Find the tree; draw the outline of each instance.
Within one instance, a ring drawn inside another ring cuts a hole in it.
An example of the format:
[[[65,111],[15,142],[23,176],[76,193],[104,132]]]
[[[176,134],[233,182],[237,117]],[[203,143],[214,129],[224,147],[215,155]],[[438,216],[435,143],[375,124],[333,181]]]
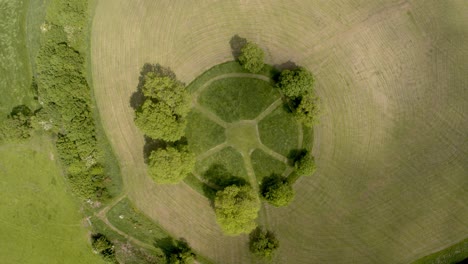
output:
[[[252,42],[247,42],[247,44],[241,49],[241,53],[239,57],[239,61],[242,66],[247,70],[250,72],[255,73],[259,72],[262,69],[264,65],[264,55],[265,57],[263,50],[256,44]]]
[[[180,139],[184,134],[187,121],[185,117],[176,115],[168,105],[162,102],[154,102],[148,98],[136,113],[135,123],[144,134],[154,139],[161,139],[167,141],[174,142]]]
[[[182,181],[187,175],[193,171],[195,164],[195,155],[188,151],[187,147],[183,146],[177,147],[168,147],[165,149],[159,149],[152,152],[149,158],[148,168],[150,175],[156,183],[165,184],[176,184]]]
[[[293,189],[291,185],[286,178],[279,175],[273,174],[263,180],[261,187],[261,195],[264,199],[275,207],[279,207],[288,205],[294,198],[295,194]]]
[[[112,243],[105,235],[101,234],[93,234],[91,238],[92,245],[93,249],[103,257],[105,261],[116,263],[114,246]]]
[[[190,96],[183,84],[175,79],[171,76],[164,76],[149,72],[145,77],[142,90],[145,97],[145,101],[136,111],[135,123],[146,135],[154,139],[160,139],[173,142],[178,140],[183,136],[186,125],[186,117],[190,109]]]
[[[294,163],[295,168],[297,173],[302,176],[307,176],[311,175],[315,172],[316,168],[315,160],[313,156],[308,151],[306,154],[296,160]]]
[[[31,118],[33,115],[32,111],[28,107],[24,105],[20,105],[13,108],[11,112],[8,116],[0,125],[0,139],[8,141],[12,141],[28,139],[31,135],[32,129]]]
[[[231,185],[222,190],[217,192],[216,195],[214,205],[218,224],[219,224],[224,232],[229,235],[237,235],[243,233],[248,233],[256,227],[255,218],[256,220],[260,206],[260,202],[254,190],[250,186],[246,185],[243,186]]]
[[[280,88],[285,95],[291,98],[296,98],[301,97],[307,94],[311,94],[313,91],[314,79],[313,75],[309,71],[301,67],[293,70],[285,70],[281,72],[277,86]]]
[[[308,127],[312,127],[313,125],[317,123],[318,116],[320,112],[319,105],[318,106],[319,101],[318,98],[310,94],[306,94],[308,95],[303,96],[298,106],[294,111],[294,115],[296,119],[297,120],[303,124]]]
[[[255,231],[250,234],[249,248],[252,253],[260,257],[265,258],[271,258],[279,247],[279,242],[276,238],[272,232],[265,230],[261,228],[257,228]]]
[[[178,240],[176,243],[176,246],[172,251],[169,257],[169,264],[193,264],[196,257],[196,255],[189,246],[188,243],[182,240]]]

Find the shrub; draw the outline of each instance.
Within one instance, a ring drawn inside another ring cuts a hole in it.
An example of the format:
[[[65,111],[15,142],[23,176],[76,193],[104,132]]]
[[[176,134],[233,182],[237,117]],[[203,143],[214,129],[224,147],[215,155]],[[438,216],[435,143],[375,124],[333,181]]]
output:
[[[195,155],[187,150],[185,146],[183,147],[168,147],[165,149],[159,149],[152,152],[149,158],[149,173],[156,183],[167,184],[176,184],[182,181],[187,175],[193,171],[195,164]]]
[[[315,160],[313,156],[308,151],[307,153],[298,159],[294,162],[294,166],[297,174],[303,176],[307,176],[311,175],[315,172],[316,168]]]
[[[319,102],[318,98],[312,95],[308,94],[304,96],[303,96],[298,106],[294,111],[294,115],[296,119],[297,120],[303,124],[308,127],[312,127],[313,125],[317,123],[317,119],[320,112],[319,106],[318,103]]]
[[[116,263],[114,246],[110,240],[105,236],[102,234],[93,234],[91,238],[92,246],[95,251],[101,255],[104,259],[105,260],[109,262]]]
[[[301,97],[307,94],[312,94],[313,92],[314,79],[312,73],[301,67],[293,70],[285,70],[281,72],[277,85],[286,96],[292,98],[296,98]]]
[[[265,57],[263,50],[256,44],[251,42],[247,42],[247,44],[243,46],[242,50],[241,48],[241,53],[238,59],[240,63],[244,68],[250,72],[255,73],[259,72],[263,67],[264,65],[264,55]]]
[[[255,218],[256,220],[260,207],[260,203],[258,197],[255,192],[250,186],[246,185],[243,186],[231,185],[222,190],[217,192],[216,195],[214,205],[218,224],[219,224],[224,232],[229,235],[237,235],[243,233],[248,233],[256,227]]]
[[[258,228],[250,234],[250,238],[249,247],[250,251],[257,256],[268,259],[271,258],[279,247],[279,242],[276,238],[272,232],[264,230],[262,228]]]
[[[293,189],[287,178],[280,176],[281,175],[272,174],[271,176],[264,178],[261,187],[261,195],[267,202],[276,207],[287,206],[294,198],[295,194]]]
[[[24,105],[20,105],[13,108],[11,112],[8,116],[0,125],[0,139],[7,141],[19,141],[27,139],[31,136],[32,128],[31,119],[32,115],[33,115],[31,111],[28,107]]]

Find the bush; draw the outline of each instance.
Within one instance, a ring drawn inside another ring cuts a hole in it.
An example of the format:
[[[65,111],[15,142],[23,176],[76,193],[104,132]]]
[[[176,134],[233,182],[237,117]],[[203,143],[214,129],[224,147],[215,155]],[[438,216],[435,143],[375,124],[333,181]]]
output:
[[[241,48],[241,53],[238,59],[240,63],[244,68],[250,72],[255,73],[259,72],[263,67],[264,65],[264,55],[265,57],[263,50],[256,44],[251,42],[247,42],[247,44],[243,46],[242,50]]]
[[[314,157],[309,153],[311,152],[307,152],[307,153],[298,159],[294,162],[294,166],[298,175],[304,176],[308,176],[312,175],[315,171],[316,170],[316,166]]]
[[[286,96],[292,98],[292,99],[304,96],[307,94],[312,94],[313,92],[314,79],[312,73],[301,67],[294,70],[285,70],[281,72],[277,85]]]
[[[255,192],[250,186],[246,185],[243,186],[231,185],[222,190],[217,192],[216,195],[214,205],[218,224],[219,224],[224,232],[229,235],[236,235],[244,233],[248,233],[256,227],[255,219],[257,218],[260,207],[260,203],[258,197]]]
[[[298,106],[294,111],[294,115],[296,119],[297,120],[303,124],[308,127],[312,127],[313,125],[317,123],[318,116],[320,112],[319,106],[318,103],[319,102],[318,98],[312,95],[308,94],[304,96],[303,96]]]
[[[264,177],[261,187],[261,195],[267,202],[276,207],[287,206],[294,198],[295,194],[293,188],[289,182],[286,178],[279,175],[274,174],[270,176],[265,178]]]
[[[149,173],[156,183],[167,184],[176,184],[182,181],[187,175],[193,171],[195,164],[195,155],[189,152],[185,146],[181,147],[168,147],[165,149],[159,149],[152,152],[149,158]]]
[[[19,141],[27,139],[31,136],[32,128],[31,119],[32,115],[33,115],[31,111],[28,107],[24,105],[20,105],[13,108],[11,112],[8,116],[0,125],[0,139],[6,141]]]
[[[276,238],[272,232],[264,230],[258,227],[255,231],[250,234],[250,238],[249,247],[250,251],[257,256],[268,259],[271,258],[279,247],[279,242]]]

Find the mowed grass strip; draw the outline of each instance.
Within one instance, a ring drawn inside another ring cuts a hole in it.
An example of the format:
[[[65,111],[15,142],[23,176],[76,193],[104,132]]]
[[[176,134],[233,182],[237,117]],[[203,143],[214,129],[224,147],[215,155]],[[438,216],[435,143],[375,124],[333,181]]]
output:
[[[206,151],[215,146],[220,144],[226,140],[224,128],[215,123],[206,117],[200,112],[194,109],[187,116],[188,121],[185,134],[187,138],[189,144],[189,148],[197,155],[201,154]]]
[[[256,177],[258,182],[261,182],[263,178],[275,174],[282,175],[287,167],[286,164],[278,160],[259,149],[255,149],[251,154],[252,165],[254,169]]]
[[[99,255],[93,254],[86,231],[83,226],[83,219],[79,211],[79,205],[68,193],[64,178],[55,160],[57,155],[51,142],[45,137],[37,137],[20,144],[5,144],[0,146],[0,173],[1,177],[0,186],[1,199],[0,208],[0,254],[2,263],[71,263],[105,263]]]
[[[299,127],[297,122],[291,114],[287,112],[283,107],[279,107],[259,122],[258,126],[260,137],[261,142],[266,146],[278,153],[286,157],[287,157],[290,151],[298,148]]]
[[[218,80],[212,83],[204,90],[199,98],[199,103],[216,114],[226,122],[232,122],[240,120],[251,120],[256,117],[280,96],[279,95],[278,91],[273,88],[270,83],[262,80],[251,78],[228,78],[224,79]]]

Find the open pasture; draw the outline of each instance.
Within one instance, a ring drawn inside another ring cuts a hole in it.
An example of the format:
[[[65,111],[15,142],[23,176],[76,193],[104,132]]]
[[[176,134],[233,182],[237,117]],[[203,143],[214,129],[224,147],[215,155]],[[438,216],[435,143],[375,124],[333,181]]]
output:
[[[208,199],[185,184],[173,186],[156,186],[146,174],[143,154],[144,138],[135,126],[129,99],[136,90],[140,68],[145,63],[158,63],[170,67],[184,82],[189,83],[208,68],[233,59],[228,41],[236,34],[258,43],[266,52],[266,62],[275,66],[290,61],[306,67],[315,74],[317,95],[322,99],[322,118],[314,130],[314,152],[319,170],[311,177],[303,177],[295,183],[296,198],[290,206],[279,209],[266,206],[261,213],[260,223],[275,232],[281,244],[275,263],[408,263],[465,239],[468,235],[467,178],[468,142],[466,138],[468,111],[467,77],[468,65],[468,6],[464,0],[436,1],[400,0],[318,1],[202,1],[102,0],[97,3],[92,32],[92,63],[95,94],[104,127],[122,167],[125,188],[136,207],[158,222],[175,237],[184,237],[196,251],[219,263],[248,263],[252,261],[246,245],[248,237],[226,237],[220,232]]]

